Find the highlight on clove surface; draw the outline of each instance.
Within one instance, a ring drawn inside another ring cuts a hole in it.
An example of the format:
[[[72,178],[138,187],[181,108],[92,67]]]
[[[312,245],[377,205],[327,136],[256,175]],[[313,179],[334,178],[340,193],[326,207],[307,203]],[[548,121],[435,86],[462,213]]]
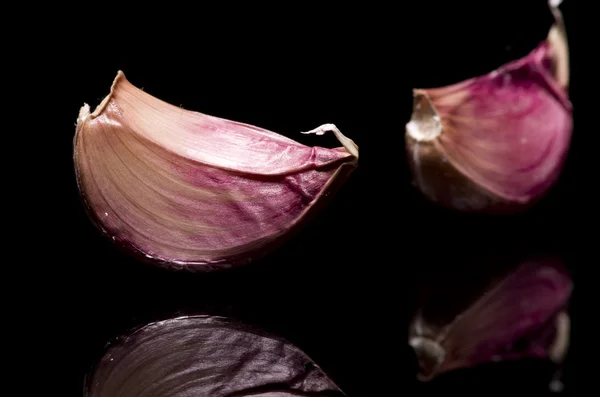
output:
[[[405,136],[409,162],[416,186],[429,200],[446,207],[462,211],[487,212],[512,212],[527,208],[545,195],[558,179],[568,152],[573,127],[572,106],[568,98],[569,70],[569,57],[565,27],[557,1],[549,1],[555,21],[545,41],[523,58],[509,63],[490,73],[445,87],[414,90],[413,114],[406,126]]]
[[[568,312],[568,304],[573,288],[571,277],[557,258],[545,258],[525,262],[520,266],[486,287],[484,291],[459,310],[449,310],[453,298],[458,300],[456,286],[447,286],[448,291],[434,293],[424,302],[412,321],[409,330],[409,343],[416,353],[419,364],[418,379],[428,381],[439,375],[456,369],[473,367],[485,363],[523,359],[528,358],[550,360],[558,365],[562,364],[568,350],[570,334],[570,318]]]
[[[92,113],[87,103],[82,107],[78,116],[74,147],[74,157],[78,186],[86,208],[97,227],[117,243],[144,260],[168,267],[195,270],[209,270],[247,263],[273,249],[320,207],[325,198],[343,183],[358,164],[358,146],[333,124],[326,124],[307,132],[316,134],[333,133],[343,146],[336,148],[310,147],[266,129],[183,109],[159,100],[131,84],[120,70],[108,95]]]
[[[189,316],[149,324],[109,345],[102,357],[86,378],[84,397],[177,397],[200,396],[222,397],[239,396],[268,397],[344,397],[343,393],[318,365],[297,348],[281,339],[264,334],[227,318],[204,316]]]

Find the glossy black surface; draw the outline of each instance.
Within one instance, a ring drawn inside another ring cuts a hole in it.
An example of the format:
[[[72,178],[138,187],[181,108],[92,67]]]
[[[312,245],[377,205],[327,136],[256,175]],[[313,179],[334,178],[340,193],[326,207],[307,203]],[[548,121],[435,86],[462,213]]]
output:
[[[416,305],[415,296],[423,276],[467,262],[536,253],[560,255],[573,273],[577,300],[577,220],[572,211],[583,188],[576,180],[583,167],[577,156],[583,143],[576,123],[570,156],[557,187],[531,211],[517,216],[491,217],[453,213],[428,204],[411,184],[404,151],[404,128],[412,109],[412,88],[439,86],[484,73],[527,53],[544,39],[553,19],[544,1],[513,2],[437,6],[430,2],[407,6],[349,6],[328,10],[306,6],[200,11],[172,9],[180,15],[194,13],[194,22],[136,17],[128,19],[119,13],[92,23],[94,11],[79,12],[90,17],[68,20],[69,31],[51,39],[39,37],[56,55],[37,56],[36,69],[52,68],[51,88],[39,99],[51,103],[53,118],[45,151],[50,160],[42,166],[46,189],[37,190],[44,222],[28,232],[48,236],[33,256],[25,274],[24,307],[21,311],[34,325],[23,325],[21,333],[28,341],[17,368],[43,367],[38,382],[64,396],[81,396],[84,377],[108,340],[134,326],[175,315],[201,313],[231,316],[287,338],[314,359],[348,396],[406,395],[495,391],[544,395],[547,365],[530,362],[496,364],[449,374],[425,386],[415,381],[416,361],[407,344],[407,325]],[[334,138],[303,136],[300,132],[331,121],[360,146],[360,165],[323,214],[285,246],[254,265],[237,270],[197,275],[162,271],[136,262],[105,241],[88,220],[79,201],[72,163],[72,141],[78,109],[85,101],[93,107],[107,94],[115,72],[121,68],[132,82],[159,98],[183,107],[264,127],[311,145],[336,145]],[[575,2],[566,0],[563,9],[570,42],[576,41],[576,26],[570,24]],[[572,44],[572,103],[578,105],[577,51]],[[574,395],[575,380],[570,357],[564,375],[567,395]],[[576,319],[572,331],[577,338]]]

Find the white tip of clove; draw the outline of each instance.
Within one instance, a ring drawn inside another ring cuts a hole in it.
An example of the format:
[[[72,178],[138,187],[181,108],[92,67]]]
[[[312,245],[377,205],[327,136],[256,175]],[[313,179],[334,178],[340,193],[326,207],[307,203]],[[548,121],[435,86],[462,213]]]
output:
[[[120,69],[117,73],[117,75],[114,79],[109,93],[96,108],[92,114],[91,115],[92,118],[94,118],[101,114],[113,95],[116,87],[118,83],[121,79],[126,79],[124,74]]]
[[[560,6],[562,4],[563,0],[549,0],[549,6],[552,8],[556,8]]]
[[[327,123],[308,131],[302,132],[300,133],[305,134],[314,134],[319,136],[323,135],[328,132],[333,132],[338,140],[351,155],[357,159],[359,154],[358,150],[358,146],[350,139],[343,135],[336,125],[331,123]]]
[[[77,124],[78,124],[84,121],[90,114],[90,108],[88,104],[87,103],[83,103],[85,104],[80,108],[79,114],[77,120]]]
[[[327,132],[336,130],[337,128],[334,124],[328,123],[329,124],[324,124],[318,127],[308,131],[302,132],[300,133],[305,134],[310,134],[323,135]]]
[[[414,94],[413,111],[411,119],[406,125],[406,131],[409,136],[418,142],[427,141],[432,141],[442,134],[442,129],[443,129],[440,117],[435,107],[426,93],[421,91],[415,90]]]

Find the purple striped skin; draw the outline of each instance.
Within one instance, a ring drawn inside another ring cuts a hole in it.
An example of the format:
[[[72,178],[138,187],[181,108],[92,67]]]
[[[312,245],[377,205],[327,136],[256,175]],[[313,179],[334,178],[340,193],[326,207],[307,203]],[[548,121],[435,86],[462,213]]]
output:
[[[144,261],[172,268],[200,271],[213,270],[251,262],[278,246],[322,206],[322,202],[342,184],[358,164],[358,147],[336,130],[344,147],[330,149],[306,146],[268,130],[183,109],[166,103],[135,87],[119,72],[108,96],[92,114],[85,105],[80,114],[75,139],[74,158],[79,189],[87,210],[97,227],[111,239]]]
[[[207,316],[187,316],[149,324],[116,340],[108,346],[104,354],[85,379],[84,397],[205,397],[344,397],[345,395],[314,361],[299,349],[286,341],[226,318]]]
[[[562,19],[557,9],[553,9],[558,22],[551,30],[547,40],[522,59],[511,62],[488,74],[445,87],[414,90],[415,102],[412,119],[407,125],[406,138],[411,167],[417,185],[427,198],[444,206],[465,211],[515,211],[531,205],[545,195],[558,179],[568,152],[573,127],[572,108],[567,95],[568,79],[568,53]]]
[[[564,358],[568,347],[569,331],[569,318],[566,310],[572,291],[572,281],[569,275],[556,259],[546,259],[525,263],[489,288],[449,323],[440,327],[435,325],[440,320],[424,317],[425,308],[414,318],[409,331],[409,341],[415,350],[420,362],[419,380],[426,381],[451,370],[470,367],[491,362],[523,359],[528,358],[549,359],[559,364]]]

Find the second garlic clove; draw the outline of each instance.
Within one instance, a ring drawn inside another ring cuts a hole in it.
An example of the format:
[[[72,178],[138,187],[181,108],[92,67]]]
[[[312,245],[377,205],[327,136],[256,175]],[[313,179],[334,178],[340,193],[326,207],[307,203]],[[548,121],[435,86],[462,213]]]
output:
[[[544,196],[557,180],[567,155],[573,126],[572,111],[567,92],[569,77],[568,49],[562,16],[557,8],[552,8],[556,21],[549,33],[548,38],[527,56],[503,66],[491,73],[446,87],[414,90],[413,116],[406,127],[406,140],[409,162],[416,185],[427,198],[440,205],[462,211],[489,212],[514,212],[527,207]]]

